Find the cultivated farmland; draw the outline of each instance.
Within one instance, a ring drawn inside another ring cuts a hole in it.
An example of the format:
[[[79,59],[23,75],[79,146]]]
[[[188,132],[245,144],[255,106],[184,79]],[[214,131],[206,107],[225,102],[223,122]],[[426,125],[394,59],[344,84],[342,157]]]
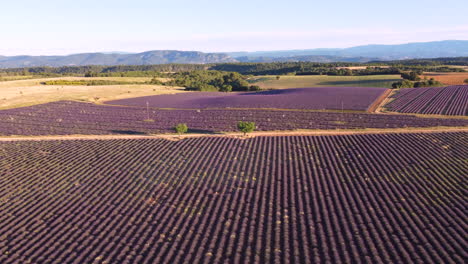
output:
[[[404,113],[436,114],[439,115],[468,115],[468,85],[461,85],[459,86],[438,87],[428,88],[417,88],[401,89],[397,94],[392,97],[395,99],[386,105],[387,110]]]
[[[275,76],[259,76],[253,77],[249,80],[252,84],[257,85],[264,89],[275,89],[296,88],[337,86],[348,87],[376,87],[391,88],[393,82],[401,81],[401,75],[379,75],[357,76],[339,76],[317,75],[305,75],[303,76],[281,76],[278,81]]]
[[[137,140],[32,141],[0,143],[0,263],[266,263],[462,263],[468,258],[466,197],[465,178],[468,173],[467,132],[458,133],[406,134],[300,137],[260,137],[243,140],[231,138],[205,138],[187,139],[176,142],[159,139]]]
[[[464,81],[468,78],[468,74],[467,72],[463,72],[459,73],[457,72],[451,73],[453,72],[447,73],[440,73],[430,72],[424,74],[423,77],[429,78],[433,78],[441,82],[446,85],[460,85],[465,84]]]
[[[210,110],[169,110],[149,109],[138,107],[112,106],[66,101],[0,111],[0,135],[60,135],[83,134],[87,135],[100,134],[149,134],[174,132],[173,127],[181,122],[187,124],[191,132],[206,133],[236,131],[237,121],[252,121],[256,123],[257,129],[261,131],[276,130],[318,129],[351,129],[384,128],[435,127],[442,126],[449,127],[468,126],[468,119],[424,118],[409,115],[329,112],[313,111],[257,110],[228,110],[224,109]]]
[[[349,87],[325,87],[323,88],[309,88],[287,89],[245,93],[196,92],[170,95],[150,96],[105,102],[106,104],[136,106],[144,107],[148,102],[150,107],[162,108],[193,109],[216,108],[267,108],[290,109],[348,110],[366,111],[373,102],[387,90],[383,88]]]

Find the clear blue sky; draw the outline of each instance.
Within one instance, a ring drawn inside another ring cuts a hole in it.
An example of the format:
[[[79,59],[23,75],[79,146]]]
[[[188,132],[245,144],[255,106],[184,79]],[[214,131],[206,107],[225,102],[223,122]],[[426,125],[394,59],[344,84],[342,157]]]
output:
[[[383,1],[361,0],[347,1],[283,0],[239,0],[235,1],[211,0],[17,0],[3,2],[0,11],[0,55],[18,55],[23,54],[34,55],[67,54],[81,52],[125,51],[134,52],[163,49],[214,51],[245,51],[347,47],[366,44],[388,44],[453,39],[468,39],[468,4],[466,0],[403,0]]]

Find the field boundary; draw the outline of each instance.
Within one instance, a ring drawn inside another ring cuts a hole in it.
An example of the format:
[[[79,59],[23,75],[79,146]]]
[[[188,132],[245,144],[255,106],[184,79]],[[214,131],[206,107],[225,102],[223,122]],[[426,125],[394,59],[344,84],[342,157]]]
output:
[[[387,89],[383,94],[372,103],[368,109],[368,112],[373,113],[379,113],[385,104],[386,105],[389,98],[391,96],[394,94],[394,90],[390,89]]]
[[[213,137],[232,137],[241,139],[245,139],[264,136],[319,136],[350,135],[384,134],[402,134],[425,133],[436,133],[459,132],[468,132],[468,127],[430,127],[428,128],[401,128],[379,129],[365,129],[321,130],[306,130],[284,131],[258,131],[250,133],[246,136],[239,132],[233,132],[206,134],[200,134],[196,133],[192,134],[185,134],[180,136],[176,134],[161,134],[139,135],[69,135],[47,136],[18,136],[0,137],[0,142],[23,141],[38,141],[71,140],[105,140],[128,139],[164,139],[173,141],[177,141],[188,138]]]
[[[345,110],[335,109],[308,109],[286,108],[262,108],[242,107],[244,108],[238,107],[224,107],[226,108],[221,107],[199,108],[175,108],[153,107],[150,106],[149,109],[164,111],[175,111],[179,110],[186,111],[193,111],[226,110],[241,111],[250,110],[254,111],[258,110],[273,111],[280,111],[303,112],[318,112],[347,113],[353,113],[364,114],[369,112],[362,110],[349,110],[343,109]],[[134,106],[114,104],[109,104],[105,103],[95,103],[96,104],[104,106],[123,107],[138,109],[147,109],[143,106]],[[82,102],[81,100],[76,102]],[[92,102],[91,103],[95,104]]]
[[[416,116],[422,118],[435,118],[464,119],[468,119],[468,116],[460,116],[438,115],[428,114],[408,113],[404,113],[388,111],[383,111],[383,106],[387,105],[387,101],[381,104],[379,108],[375,112],[371,112],[363,110],[346,110],[330,109],[296,109],[268,108],[165,108],[149,107],[149,109],[164,111],[204,111],[215,110],[238,111],[246,111],[250,110],[255,111],[259,110],[270,111],[307,112],[330,113],[364,114],[394,115],[401,115]],[[68,101],[73,101],[81,103],[87,103],[104,106],[123,107],[137,109],[146,109],[146,107],[111,104],[87,102],[74,100],[65,100]],[[386,100],[393,100],[394,98],[387,97]],[[388,96],[393,96],[394,91],[392,89],[392,93]]]

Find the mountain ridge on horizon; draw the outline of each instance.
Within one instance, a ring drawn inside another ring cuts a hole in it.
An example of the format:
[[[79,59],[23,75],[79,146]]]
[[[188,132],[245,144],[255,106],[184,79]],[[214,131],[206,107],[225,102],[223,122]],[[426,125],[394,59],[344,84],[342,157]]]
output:
[[[375,56],[380,57],[384,57],[383,53],[388,53],[388,50],[405,49],[407,53],[415,53],[416,48],[425,54],[423,55],[413,55],[412,58],[420,58],[451,57],[446,55],[438,56],[430,56],[429,52],[435,52],[434,49],[444,49],[439,52],[456,54],[456,56],[468,56],[468,40],[444,40],[442,41],[420,42],[415,42],[400,44],[370,44],[354,46],[346,48],[326,48],[304,49],[282,50],[271,51],[235,52],[226,52],[224,53],[235,57],[246,56],[268,56],[285,57],[292,56],[323,55],[349,57],[370,57]],[[399,51],[400,54],[387,55],[391,60],[402,58],[401,51]],[[447,51],[447,49],[451,49],[453,51]],[[372,54],[369,50],[373,50]],[[382,54],[377,54],[378,51]]]
[[[0,68],[15,68],[49,66],[53,67],[68,66],[103,65],[107,66],[120,65],[143,65],[176,63],[181,64],[233,63],[238,62],[284,62],[299,61],[322,62],[365,62],[379,60],[391,60],[448,57],[463,57],[468,56],[468,40],[446,40],[444,41],[421,42],[401,44],[374,44],[364,45],[347,48],[327,48],[268,51],[240,52],[215,52],[207,53],[198,51],[156,50],[137,53],[121,52],[109,52],[81,53],[59,56],[30,56],[26,55],[10,56],[0,56]]]

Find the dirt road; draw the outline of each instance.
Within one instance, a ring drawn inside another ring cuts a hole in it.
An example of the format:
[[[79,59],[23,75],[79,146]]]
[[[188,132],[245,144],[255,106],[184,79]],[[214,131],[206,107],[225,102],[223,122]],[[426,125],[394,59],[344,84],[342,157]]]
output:
[[[347,135],[370,134],[404,133],[432,133],[455,132],[468,132],[468,127],[433,127],[431,128],[412,128],[382,129],[346,130],[310,130],[288,131],[261,131],[249,133],[246,137],[244,137],[242,133],[237,132],[213,134],[187,134],[180,136],[173,134],[138,135],[70,135],[48,136],[42,136],[0,137],[0,142],[17,141],[32,141],[55,140],[104,140],[127,139],[164,139],[176,141],[187,138],[208,137],[223,137],[247,138],[262,136],[302,136],[335,135]]]

